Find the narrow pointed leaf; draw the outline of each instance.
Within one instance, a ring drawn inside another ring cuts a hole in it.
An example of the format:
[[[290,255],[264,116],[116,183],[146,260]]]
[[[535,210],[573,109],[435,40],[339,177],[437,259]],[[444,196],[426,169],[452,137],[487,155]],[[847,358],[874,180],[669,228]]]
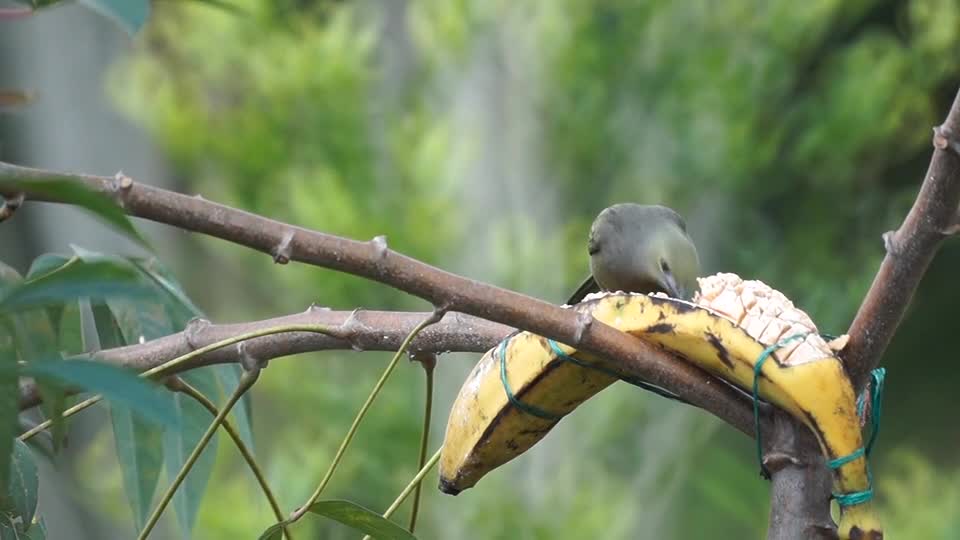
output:
[[[172,277],[155,269],[158,265],[147,265],[136,260],[95,253],[73,246],[74,252],[86,263],[106,262],[134,269],[151,292],[147,299],[138,301],[121,298],[113,298],[106,301],[125,341],[129,343],[158,338],[183,328],[195,315],[196,308],[185,295]],[[179,430],[165,429],[162,436],[163,458],[169,478],[173,479],[209,425],[211,419],[208,411],[192,399],[182,394],[168,395],[171,410],[179,420]],[[173,503],[184,537],[189,537],[215,460],[217,437],[215,435],[195,464],[174,497]],[[222,398],[218,381],[210,367],[189,371],[179,376],[212,400]]]
[[[45,523],[42,519],[39,522],[32,525],[30,527],[24,534],[23,538],[26,540],[46,540],[47,534]]]
[[[127,406],[112,404],[110,409],[115,445],[123,477],[124,490],[133,515],[137,532],[142,529],[151,509],[151,505],[157,486],[163,464],[163,432],[154,425],[144,421]]]
[[[27,191],[87,210],[113,229],[142,246],[149,249],[149,245],[135,227],[130,219],[120,207],[104,194],[97,192],[74,180],[61,178],[47,177],[37,173],[32,178],[15,180],[7,179],[0,179],[0,186],[7,192]],[[129,0],[133,3],[147,0]],[[123,2],[128,0],[117,0]]]
[[[6,317],[0,316],[0,486],[7,486],[9,468],[12,458],[14,437],[18,426],[17,417],[19,411],[18,402],[17,351],[17,339],[16,330],[18,323],[10,316]],[[19,285],[22,280],[18,272],[5,264],[0,263],[0,296]],[[1,502],[6,500],[6,492],[0,498]]]
[[[50,311],[37,308],[22,311],[11,317],[15,319],[17,358],[25,362],[41,362],[62,357],[58,345],[58,339],[49,315]],[[66,393],[62,385],[48,384],[44,381],[38,381],[38,388],[41,401],[40,408],[45,416],[54,420],[51,431],[54,450],[59,449],[64,441],[66,432],[66,423],[61,417],[67,401]]]
[[[100,262],[85,264],[76,262],[61,267],[60,269],[23,282],[5,291],[0,297],[0,314],[13,312],[36,307],[44,307],[52,305],[61,305],[68,300],[83,297],[100,298],[124,296],[133,297],[142,297],[150,291],[139,279],[139,274],[135,270],[107,262]]]
[[[397,524],[383,517],[379,514],[350,501],[342,500],[326,500],[316,502],[309,508],[310,512],[333,519],[356,530],[367,534],[377,540],[416,540],[415,536]]]
[[[177,393],[172,396],[174,408],[181,420],[181,429],[164,431],[164,458],[168,476],[172,480],[183,465],[212,420],[210,413],[195,401],[184,394]],[[214,435],[175,495],[173,501],[183,538],[189,538],[215,461],[218,435]],[[218,384],[213,373],[207,369],[196,369],[179,375],[187,382],[208,397],[217,395]]]
[[[29,364],[22,369],[24,373],[40,379],[46,379],[77,387],[85,391],[103,394],[106,400],[128,406],[147,419],[167,427],[176,427],[178,423],[176,416],[171,412],[162,391],[158,386],[139,377],[131,371],[96,361],[76,360],[57,360]]]
[[[182,286],[171,273],[154,259],[134,259],[133,263],[156,283],[168,296],[166,304],[175,328],[184,328],[191,319],[204,315],[185,293]],[[251,451],[255,450],[252,429],[251,395],[247,392],[230,412],[230,418],[239,431],[241,438]],[[206,368],[215,374],[221,390],[217,395],[225,397],[231,395],[239,384],[241,369],[237,364],[226,364]]]
[[[4,324],[4,321],[0,320],[0,486],[7,486],[9,467],[17,427],[18,403],[18,383],[16,357],[14,346],[14,338],[11,324]]]
[[[31,453],[26,444],[15,439],[12,458],[10,462],[7,488],[0,502],[0,510],[21,518],[23,524],[30,524],[33,519],[37,507],[38,495],[38,472]]]
[[[59,254],[50,253],[39,255],[34,259],[26,275],[26,279],[33,279],[39,276],[57,269],[69,262],[70,258]],[[52,324],[54,333],[59,335],[59,323],[62,316],[63,306],[54,304],[46,308]]]
[[[110,405],[110,410],[115,446],[122,473],[125,493],[133,514],[136,531],[141,531],[147,517],[158,482],[163,462],[162,441],[162,432],[156,425],[142,419],[128,407],[115,403]],[[128,344],[107,304],[100,303],[93,306],[93,314],[101,348],[113,348]]]
[[[283,533],[283,527],[286,522],[285,522],[272,525],[265,530],[260,536],[257,540],[281,540]]]
[[[64,301],[50,304],[42,308],[37,308],[20,310],[17,314],[17,338],[18,358],[23,361],[41,361],[59,358],[65,350],[59,337],[60,331],[60,322],[64,315],[66,305],[77,306],[77,301],[74,297]],[[54,421],[50,430],[52,437],[52,447],[55,451],[63,445],[66,433],[66,422],[60,417],[66,406],[67,399],[63,388],[38,381],[38,390],[42,400],[40,407],[45,417]],[[69,258],[56,254],[45,254],[34,259],[25,278],[30,281],[54,271],[70,262]],[[81,352],[78,348],[75,352]]]

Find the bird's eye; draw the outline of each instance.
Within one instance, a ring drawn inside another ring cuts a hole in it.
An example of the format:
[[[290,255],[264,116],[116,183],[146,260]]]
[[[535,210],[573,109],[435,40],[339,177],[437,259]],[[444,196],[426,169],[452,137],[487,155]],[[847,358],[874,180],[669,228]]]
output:
[[[670,272],[670,268],[666,260],[662,259],[660,261],[660,266],[661,270],[665,273],[669,273]]]

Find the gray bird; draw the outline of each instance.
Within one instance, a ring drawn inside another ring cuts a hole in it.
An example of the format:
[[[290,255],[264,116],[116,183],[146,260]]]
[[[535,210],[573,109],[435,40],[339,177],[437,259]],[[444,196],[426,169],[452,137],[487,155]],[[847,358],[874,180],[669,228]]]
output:
[[[672,209],[663,206],[622,203],[605,208],[593,222],[588,240],[591,274],[568,300],[569,306],[578,303],[588,294],[601,291],[619,291],[643,293],[663,292],[675,298],[689,299],[697,288],[696,279],[701,271],[696,246],[687,233],[683,218]]]

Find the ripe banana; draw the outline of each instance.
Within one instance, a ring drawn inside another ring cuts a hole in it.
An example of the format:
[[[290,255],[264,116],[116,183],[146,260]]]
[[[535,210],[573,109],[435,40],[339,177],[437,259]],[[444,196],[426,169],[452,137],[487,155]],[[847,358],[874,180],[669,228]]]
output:
[[[811,319],[780,293],[758,281],[744,281],[734,274],[721,274],[699,279],[700,290],[691,302],[655,295],[598,293],[590,296],[572,309],[588,312],[599,321],[659,345],[748,392],[752,391],[755,365],[766,347],[780,343],[760,371],[758,389],[761,398],[787,411],[813,430],[828,461],[856,454],[863,444],[853,389],[835,352],[845,344],[845,337],[828,343],[821,337]],[[526,451],[544,437],[562,417],[618,379],[607,370],[605,360],[525,331],[509,337],[485,354],[465,381],[450,412],[440,463],[440,490],[454,495],[475,485],[484,475]],[[881,526],[870,501],[841,507],[840,538],[882,538]],[[871,489],[865,456],[852,458],[833,470],[836,493],[860,492]]]

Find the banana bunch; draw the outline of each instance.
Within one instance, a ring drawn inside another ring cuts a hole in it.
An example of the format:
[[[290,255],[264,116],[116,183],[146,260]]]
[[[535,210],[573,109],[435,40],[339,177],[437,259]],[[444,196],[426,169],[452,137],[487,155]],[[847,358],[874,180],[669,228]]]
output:
[[[658,345],[750,393],[753,388],[756,364],[768,347],[779,344],[759,370],[758,393],[762,399],[783,409],[808,426],[816,436],[826,459],[840,462],[834,470],[834,492],[847,494],[871,489],[854,391],[835,352],[844,346],[846,336],[828,343],[821,337],[811,319],[781,294],[759,281],[744,281],[734,274],[719,274],[699,279],[700,290],[691,303],[659,295],[596,293],[571,309],[587,312],[599,321]],[[487,473],[528,450],[580,404],[618,380],[604,359],[523,331],[508,338],[484,355],[465,381],[450,411],[440,463],[440,491],[454,495],[475,485]],[[841,507],[840,538],[882,538],[881,528],[870,500]]]

